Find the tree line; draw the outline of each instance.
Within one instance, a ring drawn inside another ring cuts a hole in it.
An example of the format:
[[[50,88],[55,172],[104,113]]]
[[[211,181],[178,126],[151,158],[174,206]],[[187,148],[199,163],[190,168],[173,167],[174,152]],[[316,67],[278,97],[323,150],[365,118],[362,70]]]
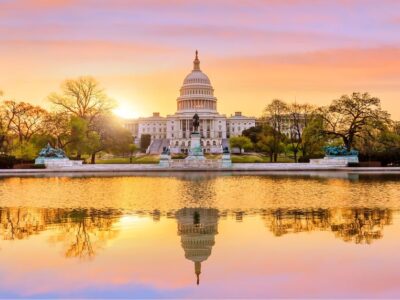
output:
[[[355,93],[348,95],[343,95],[326,106],[318,107],[308,104],[293,103],[289,104],[283,100],[275,99],[265,107],[262,117],[258,121],[256,126],[243,131],[241,137],[234,137],[230,139],[231,146],[263,153],[269,156],[271,162],[277,162],[280,155],[285,154],[290,155],[294,162],[307,161],[311,158],[318,158],[324,156],[323,146],[343,146],[348,150],[355,149],[359,151],[361,160],[375,160],[380,161],[384,164],[400,162],[400,123],[391,119],[389,113],[381,108],[381,102],[379,98],[373,97],[367,93]]]
[[[62,83],[60,92],[49,95],[48,99],[52,106],[52,110],[47,110],[39,106],[24,102],[17,102],[13,100],[4,100],[0,106],[0,154],[5,155],[12,155],[25,160],[31,160],[35,158],[42,147],[49,143],[53,146],[65,150],[68,156],[81,159],[83,155],[90,157],[91,163],[95,163],[96,154],[102,151],[114,153],[130,153],[134,148],[131,134],[123,125],[117,117],[112,114],[112,110],[115,106],[115,102],[109,97],[94,78],[90,77],[78,77],[80,78],[67,80]]]
[[[382,109],[380,99],[365,93],[353,93],[332,101],[328,106],[317,107],[306,103],[288,103],[279,99],[274,99],[264,109],[261,118],[257,120],[256,126],[243,131],[241,136],[230,138],[231,147],[259,152],[268,156],[271,162],[277,162],[282,155],[289,157],[295,162],[322,157],[324,146],[344,146],[347,150],[354,149],[360,150],[360,160],[377,160],[386,164],[400,161],[400,123],[391,119],[390,114]],[[68,156],[74,158],[90,157],[90,162],[95,163],[96,155],[102,152],[132,155],[136,148],[133,142],[132,135],[112,113],[115,103],[105,92],[93,77],[80,77],[62,82],[60,91],[49,95],[48,100],[52,107],[49,111],[42,107],[28,103],[4,99],[0,106],[0,155],[12,155],[25,160],[32,160],[47,143],[66,151]],[[5,97],[0,90],[0,99]]]

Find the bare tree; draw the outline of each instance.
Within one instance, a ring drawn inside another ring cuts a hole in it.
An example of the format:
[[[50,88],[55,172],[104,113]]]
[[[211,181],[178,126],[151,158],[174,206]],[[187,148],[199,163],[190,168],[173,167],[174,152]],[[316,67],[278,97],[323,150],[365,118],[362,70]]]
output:
[[[277,157],[279,152],[278,149],[281,148],[281,144],[283,139],[283,133],[285,122],[285,118],[287,118],[288,110],[288,106],[283,100],[275,99],[265,108],[264,113],[265,117],[268,121],[273,129],[272,135],[273,133],[273,143],[274,161],[277,162]]]
[[[43,132],[43,127],[44,121],[47,115],[47,111],[38,106],[35,106],[25,102],[5,101],[3,106],[1,110],[2,120],[2,132],[8,134],[12,134],[18,137],[19,142],[29,142],[33,135]]]
[[[70,125],[71,120],[70,115],[65,112],[54,112],[48,114],[45,123],[45,129],[46,133],[53,138],[55,142],[55,146],[60,148],[64,150],[66,146],[72,142],[71,131],[71,123]]]
[[[100,88],[99,83],[92,77],[80,77],[76,79],[67,80],[61,85],[62,93],[60,94],[54,93],[49,96],[49,100],[59,108],[60,110],[81,118],[87,120],[90,126],[95,118],[100,115],[111,111],[115,107],[115,103],[105,94],[104,90]]]
[[[304,129],[307,125],[312,116],[315,109],[312,105],[306,104],[302,104],[292,103],[288,108],[290,123],[290,133],[289,137],[291,146],[293,151],[294,157],[295,162],[297,162],[297,158],[299,150],[303,150],[302,145],[303,147],[302,137]],[[304,150],[303,153],[304,156]]]

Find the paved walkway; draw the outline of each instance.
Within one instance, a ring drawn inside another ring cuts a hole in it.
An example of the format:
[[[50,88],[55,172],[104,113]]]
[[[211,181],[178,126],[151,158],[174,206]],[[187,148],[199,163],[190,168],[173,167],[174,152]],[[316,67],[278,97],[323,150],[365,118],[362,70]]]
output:
[[[140,172],[193,172],[197,171],[206,172],[261,172],[272,172],[288,171],[292,172],[313,171],[322,172],[329,171],[359,173],[388,174],[400,174],[400,167],[378,167],[374,168],[358,167],[329,166],[323,165],[316,165],[305,163],[235,163],[230,167],[224,168],[220,167],[216,168],[207,168],[201,167],[197,168],[189,167],[161,167],[157,164],[101,164],[76,166],[72,167],[40,169],[0,169],[0,177],[36,174],[67,173],[100,173],[109,172],[113,173]]]

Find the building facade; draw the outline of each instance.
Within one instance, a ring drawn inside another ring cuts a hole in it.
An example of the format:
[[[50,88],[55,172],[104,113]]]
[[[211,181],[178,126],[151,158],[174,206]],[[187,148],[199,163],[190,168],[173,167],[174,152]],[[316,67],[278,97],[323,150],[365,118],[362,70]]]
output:
[[[217,111],[217,99],[214,95],[214,89],[208,76],[200,70],[200,62],[197,50],[193,65],[193,69],[185,78],[181,87],[179,96],[176,101],[177,108],[174,114],[161,117],[159,113],[153,113],[153,117],[141,118],[126,121],[125,126],[131,131],[136,143],[139,144],[142,135],[147,134],[151,136],[151,143],[147,152],[153,154],[161,153],[163,147],[169,146],[172,153],[187,153],[190,148],[190,135],[193,130],[192,123],[193,116],[197,113],[200,119],[199,131],[201,135],[201,143],[205,153],[221,153],[223,148],[228,145],[228,141],[229,137],[241,135],[242,131],[251,127],[255,126],[255,118],[243,116],[240,112],[236,112],[233,116],[227,117]]]

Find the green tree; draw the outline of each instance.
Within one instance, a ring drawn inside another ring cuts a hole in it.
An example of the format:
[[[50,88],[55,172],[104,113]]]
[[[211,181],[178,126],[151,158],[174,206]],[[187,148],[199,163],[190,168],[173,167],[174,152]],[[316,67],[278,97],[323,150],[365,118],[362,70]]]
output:
[[[111,153],[116,154],[121,154],[129,152],[129,145],[131,144],[132,138],[131,133],[120,124],[119,120],[115,117],[111,115],[104,115],[97,118],[93,126],[94,131],[97,135],[97,139],[92,140],[90,144],[91,158],[91,163],[94,164],[95,160],[96,154],[102,151]]]
[[[40,149],[34,143],[25,141],[21,142],[17,141],[17,143],[13,150],[12,154],[23,161],[30,161],[36,158],[38,153]]]
[[[389,114],[381,109],[380,103],[380,99],[376,97],[372,97],[367,93],[353,93],[351,96],[344,95],[339,99],[333,101],[330,106],[319,108],[319,114],[323,120],[324,127],[323,131],[326,135],[341,138],[345,146],[349,151],[354,145],[355,139],[359,136],[365,126],[373,123],[376,128],[389,121]]]
[[[137,150],[137,146],[133,143],[132,143],[130,144],[129,145],[129,156],[130,154],[129,158],[131,164],[132,163],[133,155]]]
[[[242,152],[242,150],[247,150],[252,148],[253,146],[250,139],[248,137],[244,136],[238,136],[236,137],[231,137],[229,140],[231,148],[239,148],[240,152],[241,154]]]
[[[70,142],[67,147],[68,151],[76,153],[76,159],[80,159],[82,154],[87,153],[88,147],[88,121],[79,117],[73,116],[70,121]]]
[[[260,138],[261,134],[262,136],[263,131],[263,127],[262,125],[258,125],[249,128],[245,130],[243,130],[242,135],[248,137],[254,145],[255,144],[260,140]]]
[[[256,144],[256,147],[262,152],[267,154],[270,158],[270,162],[274,161],[273,160],[273,155],[276,149],[275,150],[274,140],[272,136],[268,135],[260,135],[260,138]]]
[[[385,164],[390,162],[394,162],[400,160],[400,136],[397,131],[395,123],[393,123],[388,126],[377,127],[373,126],[373,124],[365,126],[363,131],[359,134],[355,142],[355,146],[360,152],[360,160],[367,161],[378,160]]]
[[[302,143],[301,147],[302,151],[302,157],[315,157],[322,156],[324,153],[323,148],[327,141],[327,136],[323,134],[323,122],[322,118],[316,115],[308,121],[307,126],[303,129],[302,136]]]

